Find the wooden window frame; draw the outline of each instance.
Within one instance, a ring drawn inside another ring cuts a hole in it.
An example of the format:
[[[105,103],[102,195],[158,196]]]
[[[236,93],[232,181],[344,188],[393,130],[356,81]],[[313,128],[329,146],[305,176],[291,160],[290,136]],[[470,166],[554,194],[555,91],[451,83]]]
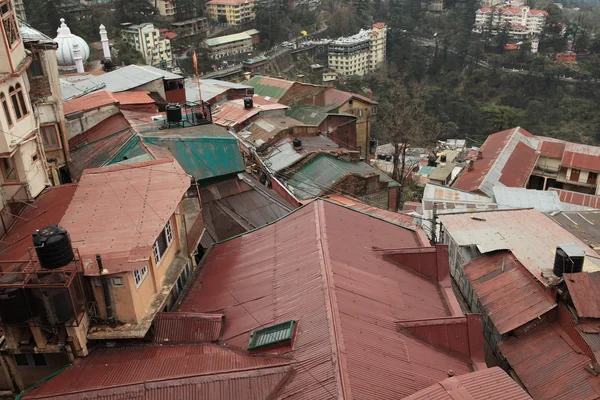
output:
[[[18,171],[16,167],[14,158],[12,157],[8,157],[6,158],[1,158],[0,161],[0,169],[5,182],[19,182],[19,176]],[[9,175],[9,171],[6,170],[3,159],[4,160],[10,160],[10,161],[12,165],[12,170],[10,170],[10,172],[14,171],[14,173],[15,179],[11,179],[7,178],[7,175]]]
[[[11,6],[11,0],[6,0],[4,1],[0,1],[0,18],[2,21],[2,28],[4,32],[6,40],[8,44],[11,51],[17,47],[21,40],[19,28],[14,12]],[[7,26],[6,22],[8,22],[8,27],[12,32],[12,37],[14,34],[14,39],[11,44],[11,41],[7,31]],[[5,4],[8,8],[7,12],[2,12],[2,8]]]
[[[12,116],[8,105],[8,99],[4,93],[5,92],[0,92],[0,102],[2,106],[4,115],[7,121],[8,125],[9,128],[13,126]]]
[[[17,117],[16,122],[20,121],[29,115],[29,110],[27,107],[23,93],[23,88],[19,82],[13,88],[12,85],[9,89],[9,94],[15,115]],[[19,118],[19,114],[21,115]]]
[[[51,150],[61,149],[62,148],[59,136],[58,128],[57,124],[46,124],[40,126],[40,134],[44,148]],[[51,133],[56,143],[55,145],[46,142],[46,128],[53,128],[53,133]]]
[[[153,254],[155,263],[155,267],[158,267],[173,242],[174,237],[173,233],[172,224],[171,220],[169,220],[153,245]],[[166,244],[161,253],[161,249],[159,245],[159,240],[163,240]]]
[[[145,266],[137,270],[132,271],[133,276],[136,289],[138,289],[144,281],[148,274],[148,266]]]

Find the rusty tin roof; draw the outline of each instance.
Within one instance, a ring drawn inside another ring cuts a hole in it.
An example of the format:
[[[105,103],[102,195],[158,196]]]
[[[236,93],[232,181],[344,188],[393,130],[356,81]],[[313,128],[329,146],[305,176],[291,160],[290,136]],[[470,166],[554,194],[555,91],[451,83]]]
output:
[[[85,170],[70,204],[60,224],[70,232],[74,247],[79,249],[83,262],[86,275],[98,275],[95,258],[96,253],[102,255],[105,269],[112,273],[138,269],[147,264],[152,246],[168,220],[172,216],[190,185],[190,178],[174,159],[160,159],[140,163]]]
[[[428,344],[437,337],[439,342],[447,341],[453,325],[443,324],[431,329],[430,341],[426,342],[403,330],[399,331],[396,322],[430,318],[439,319],[451,316],[450,306],[438,283],[384,257],[378,249],[421,247],[418,236],[412,231],[323,200],[316,200],[270,225],[215,245],[202,266],[202,271],[192,282],[179,308],[183,312],[209,312],[224,310],[226,323],[220,339],[229,346],[246,348],[253,330],[291,320],[298,321],[292,348],[284,348],[301,366],[292,380],[279,395],[301,399],[362,398],[377,399],[402,398],[446,378],[450,369],[458,375],[471,372],[471,361]]]
[[[556,303],[551,294],[546,292],[544,286],[534,278],[530,274],[511,252],[501,251],[496,253],[480,256],[464,267],[464,271],[485,310],[500,334],[505,334],[522,325],[535,319],[556,307]]]
[[[159,312],[156,316],[153,322],[154,330],[154,342],[161,344],[172,344],[212,342],[218,340],[223,327],[224,319],[224,314],[185,313],[177,312]]]
[[[579,317],[586,318],[600,318],[600,272],[589,273],[585,272],[571,274],[564,274],[564,280],[567,286],[570,295]]]
[[[69,100],[63,103],[64,114],[67,115],[79,112],[83,112],[106,106],[113,104],[118,104],[118,100],[114,97],[112,93],[108,91],[101,91],[87,95],[71,100]]]

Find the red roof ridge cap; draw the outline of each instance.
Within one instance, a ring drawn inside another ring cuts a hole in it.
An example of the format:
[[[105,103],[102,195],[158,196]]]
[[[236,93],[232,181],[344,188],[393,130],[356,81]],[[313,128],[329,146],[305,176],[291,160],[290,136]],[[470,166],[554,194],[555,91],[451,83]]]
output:
[[[340,378],[337,380],[338,392],[341,393],[343,398],[352,399],[349,375],[347,369],[347,360],[339,312],[334,287],[335,287],[333,273],[331,266],[331,261],[328,247],[323,244],[327,239],[327,235],[325,225],[325,216],[324,203],[320,201],[315,201],[313,206],[316,216],[315,220],[317,227],[317,241],[319,249],[319,255],[321,267],[321,274],[324,286],[325,304],[326,311],[329,317],[328,320],[331,328],[332,342],[332,355],[337,361],[337,369],[334,373]]]

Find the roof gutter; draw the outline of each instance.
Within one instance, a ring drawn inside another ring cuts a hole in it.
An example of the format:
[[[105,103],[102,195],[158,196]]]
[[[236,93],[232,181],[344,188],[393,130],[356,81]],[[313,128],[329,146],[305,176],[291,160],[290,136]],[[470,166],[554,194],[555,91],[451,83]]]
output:
[[[54,377],[62,372],[71,365],[71,362],[60,369],[56,371],[55,371],[43,378],[33,384],[33,385],[26,389],[20,392],[15,398],[15,400],[20,400],[22,396],[26,395],[29,392],[40,385]]]

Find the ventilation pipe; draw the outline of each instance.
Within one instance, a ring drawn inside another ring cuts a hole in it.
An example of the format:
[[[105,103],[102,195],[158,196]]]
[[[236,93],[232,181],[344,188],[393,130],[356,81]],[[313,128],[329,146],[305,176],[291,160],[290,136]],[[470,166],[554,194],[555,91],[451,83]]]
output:
[[[109,41],[107,36],[107,32],[105,27],[102,23],[99,28],[99,31],[102,45],[103,53],[105,59],[111,59],[110,49],[109,45]]]
[[[468,171],[473,171],[474,169],[474,162],[473,160],[469,160],[467,168]]]
[[[74,57],[73,57],[75,62],[76,68],[78,73],[82,73],[85,72],[81,53],[81,49],[78,43],[73,43],[72,48]]]
[[[96,258],[98,266],[102,285],[108,322],[114,322],[115,319],[114,314],[114,307],[112,295],[112,289],[109,281],[110,277],[106,276],[107,272],[102,265],[101,255],[97,253]]]

